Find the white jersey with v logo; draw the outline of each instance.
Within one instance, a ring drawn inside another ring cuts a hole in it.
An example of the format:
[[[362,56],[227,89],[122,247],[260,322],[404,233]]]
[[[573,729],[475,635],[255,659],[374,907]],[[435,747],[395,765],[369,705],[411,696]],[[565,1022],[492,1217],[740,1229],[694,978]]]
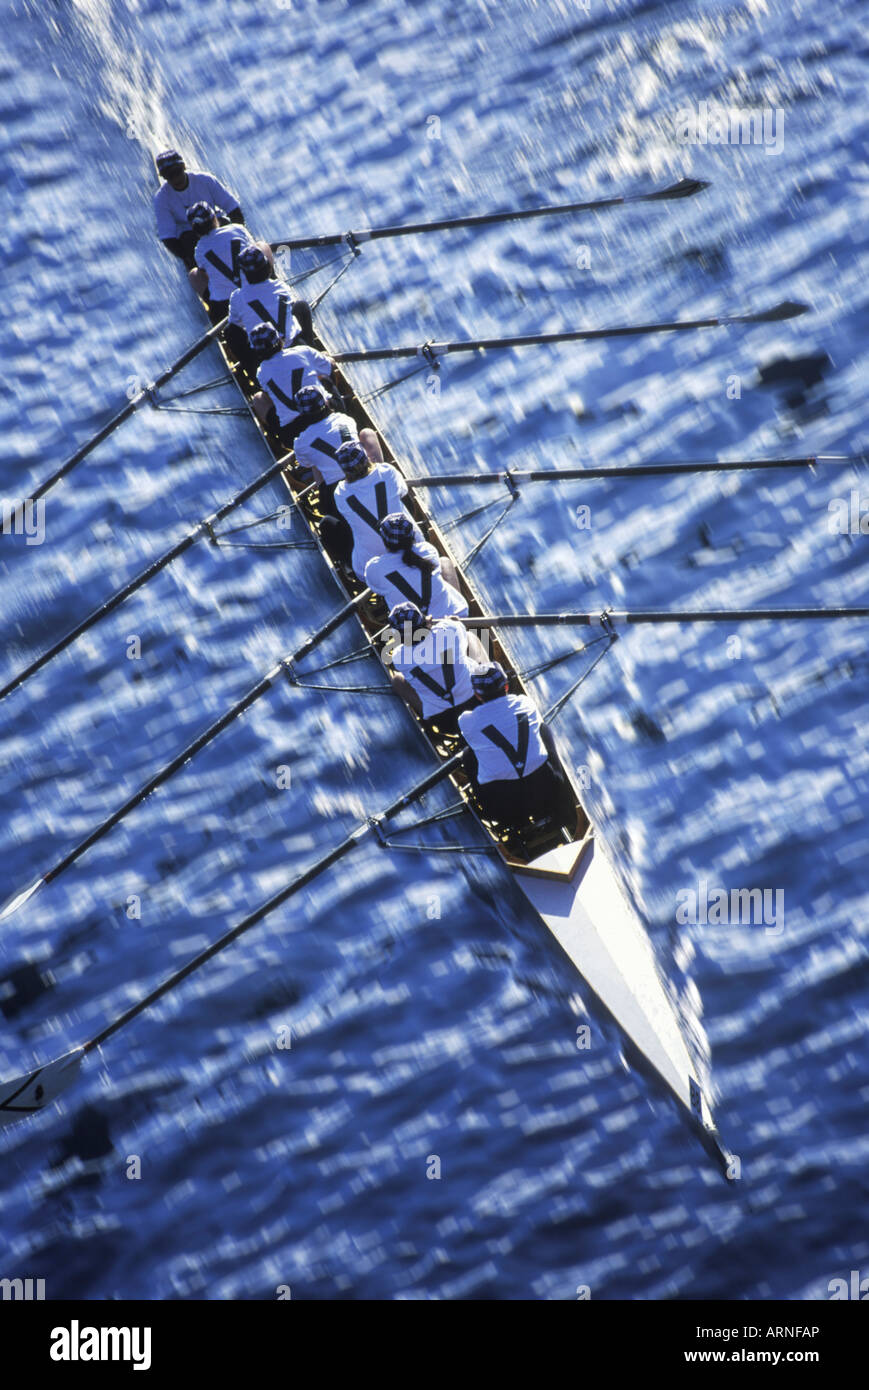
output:
[[[344,481],[344,473],[336,459],[336,453],[343,443],[358,442],[358,428],[355,421],[346,414],[335,412],[302,430],[296,438],[294,445],[295,458],[299,466],[318,469],[326,486]]]
[[[253,328],[263,322],[272,323],[282,338],[289,344],[295,339],[299,331],[299,327],[293,316],[292,309],[293,300],[289,287],[281,280],[267,279],[258,283],[246,283],[242,272],[242,284],[230,297],[228,314],[230,323],[242,328],[248,336]]]
[[[471,668],[468,657],[468,633],[463,624],[450,617],[435,622],[422,633],[419,640],[399,646],[391,654],[393,669],[407,679],[422,701],[422,718],[428,719],[449,710],[461,707],[472,699]]]
[[[383,596],[389,609],[402,602],[412,602],[424,613],[436,618],[468,614],[468,604],[459,592],[445,580],[441,572],[439,552],[430,544],[419,539],[414,546],[414,553],[424,559],[434,562],[435,568],[429,573],[403,561],[400,554],[386,551],[368,562],[365,571],[365,582],[375,592]]]
[[[279,426],[285,427],[299,417],[292,402],[301,386],[317,385],[321,377],[328,377],[332,369],[332,365],[328,357],[310,346],[299,344],[275,354],[263,361],[257,371],[257,382],[275,404]]]
[[[210,301],[217,302],[227,301],[240,285],[242,276],[238,263],[239,254],[245,247],[255,244],[254,239],[245,226],[233,223],[207,232],[197,240],[194,255],[196,265],[206,273],[208,284],[208,294]]]
[[[407,483],[397,469],[386,463],[378,463],[362,478],[352,482],[345,479],[335,488],[334,501],[338,511],[351,527],[353,538],[353,547],[351,563],[354,573],[361,578],[365,574],[366,566],[372,558],[383,553],[385,547],[379,530],[380,524],[390,513],[403,511],[402,500],[407,492]]]
[[[499,780],[517,780],[534,772],[547,761],[548,754],[540,733],[542,718],[535,704],[526,696],[506,695],[494,700],[483,702],[459,716],[459,730],[476,757],[478,768],[477,780],[481,783]]]

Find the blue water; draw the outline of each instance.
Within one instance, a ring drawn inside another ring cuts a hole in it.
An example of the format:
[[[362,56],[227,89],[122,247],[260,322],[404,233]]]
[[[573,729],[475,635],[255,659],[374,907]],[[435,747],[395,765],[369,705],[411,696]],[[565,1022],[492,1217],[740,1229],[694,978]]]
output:
[[[594,1021],[591,1052],[575,1049],[583,989],[504,874],[488,860],[390,854],[370,842],[109,1045],[60,1107],[0,1132],[0,1276],[45,1277],[48,1297],[271,1298],[285,1284],[296,1298],[573,1298],[581,1284],[596,1298],[827,1298],[829,1281],[869,1267],[866,1231],[867,789],[865,622],[630,628],[555,723],[562,748],[592,776],[587,799],[687,1011],[702,1017],[720,1129],[742,1162],[742,1180],[725,1187],[664,1097],[622,1062],[618,1035]],[[330,344],[345,348],[744,312],[790,297],[813,311],[792,323],[449,359],[436,392],[424,373],[376,402],[385,434],[412,472],[860,452],[867,444],[865,393],[865,43],[856,6],[767,4],[365,3],[254,6],[81,3],[19,4],[6,11],[0,77],[5,283],[0,496],[20,497],[203,331],[199,309],[150,226],[151,152],[171,142],[231,183],[257,233],[272,237],[639,191],[691,173],[713,185],[692,201],[369,245],[324,301],[318,321]],[[431,766],[391,699],[279,687],[8,924],[0,942],[0,1077],[72,1048]],[[8,700],[0,710],[3,898],[27,884],[332,612],[338,601],[315,554],[200,545]],[[828,503],[867,486],[860,466],[824,463],[817,471],[527,486],[471,570],[488,603],[505,610],[866,604],[866,535],[830,535]],[[255,430],[241,418],[140,411],[48,498],[44,545],[3,537],[0,563],[4,680],[268,463]],[[674,924],[674,890],[698,881],[785,890],[785,930]],[[697,100],[784,110],[784,149],[676,144],[674,112]],[[523,632],[511,645],[525,668],[571,646],[570,633]],[[441,522],[493,498],[470,487],[430,494]],[[535,683],[547,707],[580,675],[582,657]],[[359,644],[349,626],[322,647],[317,666]],[[461,555],[496,515],[495,509],[455,530]],[[399,372],[373,363],[352,375],[369,392]],[[379,680],[366,661],[331,673],[339,684]],[[791,359],[818,358],[821,378],[801,389]],[[220,365],[206,354],[177,383],[208,381]],[[281,498],[275,490],[249,504],[243,519],[265,516]],[[761,386],[758,373],[779,363],[785,380]],[[272,524],[245,535],[281,540]]]

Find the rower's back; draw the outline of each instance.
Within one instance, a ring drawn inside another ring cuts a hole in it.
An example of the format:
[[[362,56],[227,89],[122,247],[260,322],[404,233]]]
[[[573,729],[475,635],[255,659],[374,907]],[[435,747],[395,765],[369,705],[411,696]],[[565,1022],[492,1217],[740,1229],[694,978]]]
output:
[[[376,593],[381,596],[389,609],[401,602],[411,602],[423,612],[437,619],[457,615],[468,615],[468,603],[462,594],[446,580],[442,572],[440,555],[432,544],[419,539],[410,549],[406,557],[390,548],[369,561],[365,568],[365,583]]]
[[[344,480],[344,473],[336,458],[341,445],[359,440],[358,427],[353,418],[341,412],[332,412],[321,419],[314,421],[302,429],[296,437],[294,447],[296,462],[299,467],[317,469],[326,485],[341,484]]]
[[[289,286],[280,279],[270,278],[257,282],[249,282],[242,274],[242,283],[231,295],[229,306],[229,322],[241,328],[248,334],[258,323],[269,322],[273,324],[282,338],[289,344],[299,336],[299,326],[293,316],[293,299]]]
[[[206,273],[208,284],[208,295],[211,303],[227,303],[236,289],[240,287],[242,277],[238,262],[239,255],[244,248],[254,244],[254,240],[247,228],[241,224],[231,223],[225,226],[219,226],[200,236],[195,248],[194,259],[197,266]]]
[[[313,347],[297,341],[292,346],[271,355],[262,361],[256,372],[257,383],[267,393],[275,407],[278,424],[283,428],[299,420],[299,413],[295,405],[295,398],[303,387],[316,385],[322,380],[329,379],[332,369],[332,362],[326,355]]]
[[[384,552],[385,546],[379,527],[388,514],[404,511],[402,500],[407,492],[407,483],[395,467],[385,462],[373,463],[362,477],[352,480],[344,478],[335,489],[334,500],[340,514],[350,526],[353,538],[352,567],[356,575],[361,578],[369,561]]]
[[[486,700],[460,716],[460,731],[477,759],[477,781],[481,783],[518,780],[530,776],[547,762],[548,754],[542,735],[543,719],[535,703],[525,695],[504,694],[495,699]]]

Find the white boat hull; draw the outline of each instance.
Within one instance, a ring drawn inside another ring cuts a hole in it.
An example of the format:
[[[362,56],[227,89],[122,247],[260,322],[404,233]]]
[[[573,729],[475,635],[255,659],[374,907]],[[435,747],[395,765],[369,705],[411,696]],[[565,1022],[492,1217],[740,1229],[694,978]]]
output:
[[[663,986],[651,943],[626,899],[613,868],[591,834],[580,844],[566,844],[541,856],[524,868],[511,864],[519,886],[595,995],[657,1076],[686,1111],[694,1127],[705,1136],[720,1159],[727,1158],[717,1136],[710,1108],[699,1084],[677,1014]]]
[[[30,1073],[8,1082],[0,1082],[0,1124],[44,1109],[66,1090],[74,1082],[85,1051],[82,1047],[77,1049],[47,1064],[36,1068]]]

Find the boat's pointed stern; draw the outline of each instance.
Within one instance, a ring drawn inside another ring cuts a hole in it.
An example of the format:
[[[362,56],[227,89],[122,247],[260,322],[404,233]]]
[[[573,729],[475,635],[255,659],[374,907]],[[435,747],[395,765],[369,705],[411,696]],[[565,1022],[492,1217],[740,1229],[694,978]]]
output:
[[[707,1096],[697,1078],[697,1070],[676,1010],[663,985],[649,937],[627,900],[612,866],[590,833],[582,842],[558,847],[523,867],[515,867],[516,881],[605,1009],[617,1023],[644,1067],[651,1069],[679,1103],[691,1125],[726,1173],[730,1157],[720,1138]]]

